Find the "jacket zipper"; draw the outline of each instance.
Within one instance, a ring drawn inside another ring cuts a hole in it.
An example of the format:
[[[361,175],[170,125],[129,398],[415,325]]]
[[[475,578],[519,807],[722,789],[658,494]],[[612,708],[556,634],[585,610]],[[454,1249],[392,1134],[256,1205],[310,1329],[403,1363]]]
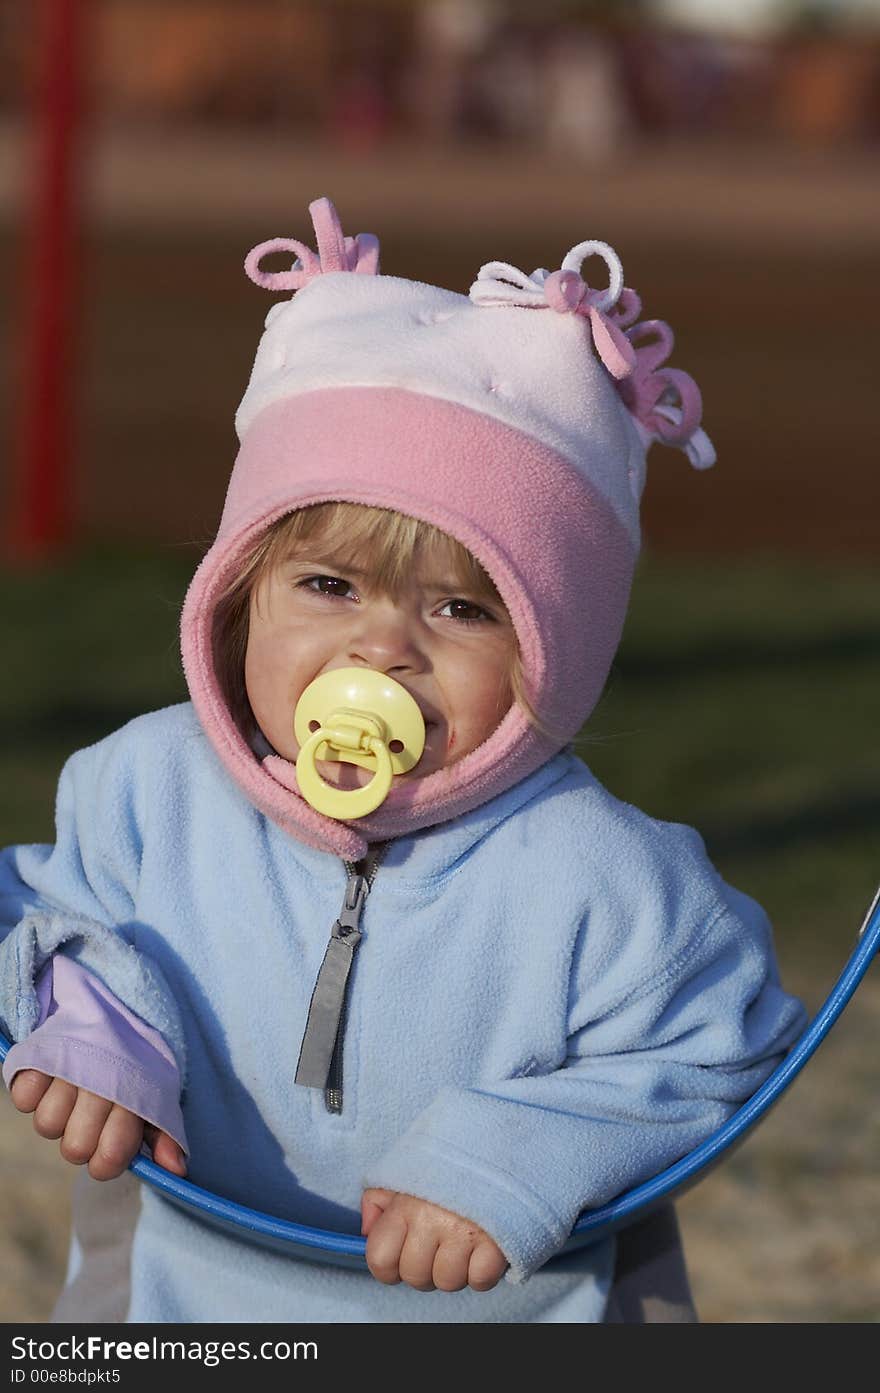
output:
[[[312,995],[295,1078],[295,1083],[323,1089],[326,1109],[332,1113],[341,1113],[343,1101],[342,1064],[348,985],[355,952],[363,936],[360,923],[366,900],[389,843],[377,843],[359,863],[344,862],[347,879],[342,909],[331,931],[330,938]]]

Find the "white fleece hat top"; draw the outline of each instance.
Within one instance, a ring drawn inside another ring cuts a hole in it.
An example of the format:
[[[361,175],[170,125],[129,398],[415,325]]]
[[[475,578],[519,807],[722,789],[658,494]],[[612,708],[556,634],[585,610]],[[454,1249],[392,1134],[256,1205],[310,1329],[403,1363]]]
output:
[[[674,339],[662,321],[639,321],[640,300],[623,282],[620,260],[605,242],[584,241],[567,253],[558,271],[537,270],[530,276],[501,261],[483,265],[468,295],[379,274],[376,238],[344,237],[333,204],[323,198],[311,204],[318,252],[290,238],[264,242],[249,254],[244,268],[257,285],[294,294],[271,308],[236,422],[240,444],[217,537],[193,579],[182,616],[182,652],[191,696],[205,730],[228,770],[258,809],[309,845],[357,861],[370,842],[409,833],[469,811],[520,781],[573,738],[597,702],[621,634],[639,543],[639,510],[648,447],[655,439],[681,447],[697,469],[714,463],[713,447],[700,427],[701,395],[689,375],[664,366]],[[494,581],[514,623],[529,700],[557,737],[540,735],[515,704],[481,747],[430,776],[398,781],[374,814],[347,825],[316,812],[298,793],[294,766],[279,755],[256,756],[226,708],[214,666],[212,636],[215,604],[266,527],[292,510],[330,500],[394,509],[440,527],[469,549]],[[262,257],[278,250],[296,254],[291,271],[261,272]],[[607,283],[595,290],[580,275],[585,260],[599,258]]]

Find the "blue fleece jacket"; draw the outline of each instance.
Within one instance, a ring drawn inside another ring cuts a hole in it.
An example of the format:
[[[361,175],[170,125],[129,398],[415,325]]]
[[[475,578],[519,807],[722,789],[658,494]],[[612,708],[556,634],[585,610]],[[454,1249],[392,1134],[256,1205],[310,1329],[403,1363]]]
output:
[[[56,845],[9,848],[0,860],[0,1019],[15,1040],[25,1038],[39,1017],[33,980],[53,951],[69,952],[169,1042],[180,1064],[192,1181],[252,1206],[315,1226],[359,1232],[361,1191],[370,1184],[419,1195],[476,1221],[492,1235],[511,1262],[507,1279],[492,1292],[426,1293],[379,1284],[367,1273],[291,1259],[226,1238],[146,1192],[135,1234],[130,1320],[601,1321],[613,1262],[613,1239],[555,1259],[578,1214],[646,1178],[694,1147],[752,1093],[803,1026],[803,1010],[779,986],[768,924],[760,906],[722,881],[693,830],[656,821],[609,795],[573,753],[564,752],[507,792],[463,817],[391,843],[367,901],[350,984],[343,1053],[344,1104],[340,1114],[328,1112],[322,1091],[293,1083],[310,998],[347,881],[344,864],[291,838],[253,808],[218,761],[188,703],[140,718],[67,762],[59,787]]]

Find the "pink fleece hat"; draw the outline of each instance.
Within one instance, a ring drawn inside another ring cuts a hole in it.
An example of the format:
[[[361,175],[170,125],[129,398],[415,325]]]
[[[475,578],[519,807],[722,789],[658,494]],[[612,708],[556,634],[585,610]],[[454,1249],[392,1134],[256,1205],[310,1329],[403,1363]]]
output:
[[[530,277],[499,261],[484,265],[467,295],[379,274],[375,237],[344,237],[333,204],[324,198],[310,204],[318,250],[281,238],[254,247],[244,264],[250,279],[269,289],[295,293],[271,308],[236,423],[240,444],[217,537],[193,579],[182,616],[182,652],[190,692],[204,729],[225,766],[252,802],[283,828],[312,846],[357,861],[371,842],[410,833],[465,813],[511,787],[573,739],[598,700],[620,637],[639,545],[639,512],[647,448],[654,439],[678,445],[698,469],[714,463],[712,446],[700,428],[701,401],[693,379],[663,365],[672,347],[672,332],[660,321],[637,322],[641,301],[624,285],[620,261],[609,246],[592,240],[571,249],[558,271],[536,270]],[[539,734],[515,704],[486,742],[459,761],[425,778],[397,782],[377,812],[348,825],[318,814],[298,793],[294,766],[278,755],[256,756],[226,708],[212,659],[214,607],[256,538],[277,518],[295,509],[328,500],[390,508],[430,522],[466,546],[494,581],[515,625],[528,696],[555,738]],[[263,273],[260,260],[274,251],[291,251],[298,258],[289,272]],[[584,260],[599,257],[609,285],[593,289],[579,274]]]

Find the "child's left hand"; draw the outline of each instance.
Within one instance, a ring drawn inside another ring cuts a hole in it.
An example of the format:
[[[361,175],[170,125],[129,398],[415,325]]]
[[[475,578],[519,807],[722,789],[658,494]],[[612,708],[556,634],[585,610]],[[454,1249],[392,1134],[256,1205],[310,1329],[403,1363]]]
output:
[[[362,1195],[362,1232],[367,1238],[366,1260],[372,1275],[385,1284],[405,1283],[421,1291],[457,1291],[469,1285],[475,1291],[488,1291],[497,1284],[509,1264],[500,1249],[484,1230],[473,1222],[437,1205],[410,1195],[377,1188],[368,1188]]]

